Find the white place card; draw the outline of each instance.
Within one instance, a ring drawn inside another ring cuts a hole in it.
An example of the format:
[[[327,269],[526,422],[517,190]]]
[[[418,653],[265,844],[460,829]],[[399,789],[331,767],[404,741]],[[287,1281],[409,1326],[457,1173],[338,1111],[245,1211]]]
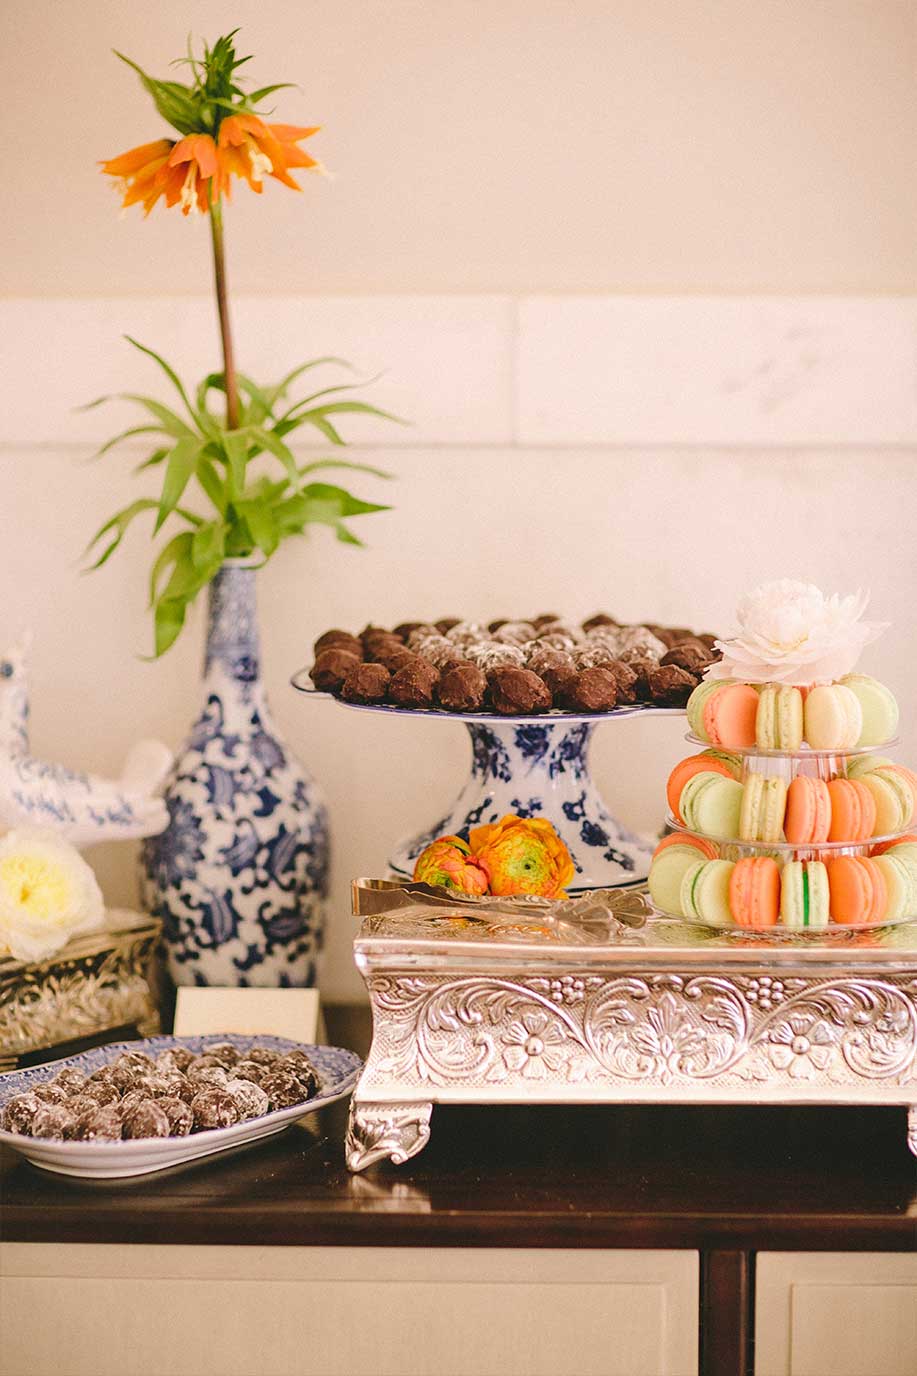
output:
[[[246,1035],[274,1035],[314,1044],[324,1038],[324,1021],[320,1014],[318,989],[220,988],[181,987],[177,991],[174,1027],[174,1035],[183,1036],[234,1033]]]

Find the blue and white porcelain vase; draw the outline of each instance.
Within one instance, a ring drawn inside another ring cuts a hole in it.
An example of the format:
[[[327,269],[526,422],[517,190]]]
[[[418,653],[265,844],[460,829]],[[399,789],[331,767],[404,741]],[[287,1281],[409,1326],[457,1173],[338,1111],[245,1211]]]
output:
[[[569,891],[630,885],[644,881],[647,875],[655,840],[635,834],[611,814],[593,782],[588,764],[588,753],[596,722],[568,717],[560,721],[494,720],[488,723],[465,721],[471,738],[472,758],[471,774],[451,810],[420,834],[399,843],[388,864],[394,873],[409,877],[422,850],[438,836],[467,833],[471,827],[494,822],[510,812],[523,817],[541,816],[551,822],[569,850],[576,870]]]
[[[329,856],[327,814],[320,791],[277,732],[270,715],[261,678],[254,569],[244,561],[227,561],[211,583],[202,710],[166,784],[165,799],[171,819],[167,830],[145,842],[142,860],[143,889],[148,908],[162,918],[170,973],[178,985],[302,987],[313,985],[322,942]]]

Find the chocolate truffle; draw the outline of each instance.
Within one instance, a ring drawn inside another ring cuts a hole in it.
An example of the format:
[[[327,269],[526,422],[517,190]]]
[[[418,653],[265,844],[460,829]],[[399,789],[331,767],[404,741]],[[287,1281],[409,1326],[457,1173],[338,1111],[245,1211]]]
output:
[[[248,1080],[256,1084],[260,1084],[261,1078],[271,1068],[247,1059],[238,1063],[233,1069],[233,1078]]]
[[[708,665],[713,662],[708,648],[698,642],[686,642],[674,646],[663,655],[660,660],[660,666],[673,665],[695,674],[701,674]]]
[[[679,707],[686,704],[689,696],[700,680],[698,676],[674,665],[670,664],[653,668],[648,675],[648,681],[651,700],[659,706]]]
[[[365,663],[354,666],[348,673],[343,683],[341,694],[345,701],[366,704],[381,702],[385,699],[391,678],[389,671],[382,664]]]
[[[509,618],[498,618],[491,621],[487,624],[487,631],[492,635],[502,627],[508,623]]]
[[[390,633],[385,633],[373,637],[366,642],[366,658],[372,662],[383,662],[384,658],[394,652],[405,649],[404,643],[397,637]]]
[[[588,632],[599,627],[615,627],[621,624],[616,619],[605,613],[597,613],[581,623],[584,631]]]
[[[223,1066],[195,1065],[189,1067],[186,1076],[188,1082],[197,1093],[200,1089],[213,1087],[220,1088],[224,1087],[229,1077],[227,1070]]]
[[[123,1120],[141,1104],[146,1101],[149,1097],[144,1089],[138,1088],[128,1092],[120,1101],[118,1107],[120,1115]]]
[[[636,678],[633,686],[637,701],[642,702],[652,701],[649,685],[649,674],[657,668],[654,661],[646,659],[633,659],[628,662],[628,666],[635,674]]]
[[[400,642],[395,648],[387,649],[382,652],[376,657],[376,661],[384,665],[393,675],[407,664],[421,657]]]
[[[571,652],[577,670],[583,670],[602,666],[606,666],[617,658],[616,648],[600,640],[589,640],[584,644],[576,647]]]
[[[560,621],[559,615],[555,613],[544,613],[532,618],[532,623],[536,630],[539,631],[550,625],[552,625]]]
[[[271,1109],[275,1110],[290,1107],[308,1100],[308,1087],[292,1072],[279,1067],[272,1070],[262,1078],[261,1088],[269,1098]]]
[[[146,1099],[135,1107],[123,1120],[123,1134],[126,1139],[168,1137],[170,1133],[170,1119],[157,1101],[153,1099]]]
[[[284,1054],[279,1064],[279,1068],[287,1068],[291,1070],[304,1082],[312,1081],[316,1090],[320,1081],[317,1069],[305,1052],[298,1048],[293,1048]]]
[[[97,1081],[89,1080],[81,1088],[80,1093],[81,1097],[90,1097],[100,1106],[119,1101],[120,1096],[118,1090],[110,1081],[104,1080]]]
[[[637,690],[638,674],[632,666],[616,659],[607,666],[614,675],[616,683],[616,705],[632,704],[637,701]]]
[[[609,667],[594,666],[580,670],[572,680],[566,685],[564,695],[565,704],[574,710],[591,713],[606,711],[614,707],[617,701],[617,685],[614,671]]]
[[[38,1138],[66,1139],[74,1137],[77,1127],[77,1119],[66,1104],[42,1103],[32,1118],[31,1129],[31,1137]],[[97,1113],[107,1113],[108,1109],[98,1109]]]
[[[418,621],[407,621],[401,623],[394,628],[393,633],[399,637],[403,641],[407,641],[413,631],[426,624]]]
[[[578,643],[575,637],[566,632],[552,631],[547,631],[538,635],[534,643],[545,648],[563,651],[571,651]]]
[[[716,658],[722,658],[722,652],[717,647],[717,643],[718,637],[712,633],[701,633],[696,638],[707,647]]]
[[[525,663],[525,651],[517,646],[489,640],[467,646],[465,652],[467,659],[481,668],[487,673],[491,670],[499,668],[522,668]]]
[[[439,633],[445,636],[450,630],[461,624],[461,618],[446,617],[438,620],[435,624]]]
[[[335,693],[339,691],[348,672],[361,662],[361,658],[346,649],[332,646],[322,651],[317,657],[308,674],[317,690]]]
[[[565,651],[542,647],[539,642],[530,654],[527,667],[541,678],[555,699],[559,701],[563,696],[566,685],[577,672],[572,655]]]
[[[168,1119],[170,1136],[177,1137],[188,1135],[191,1131],[193,1126],[193,1113],[189,1104],[179,1098],[167,1097],[157,1101],[159,1107]]]
[[[488,637],[488,630],[481,624],[470,621],[460,622],[449,630],[446,637],[453,645],[464,649],[468,646],[486,641]]]
[[[195,1055],[186,1047],[177,1045],[160,1053],[155,1060],[158,1068],[166,1067],[175,1068],[185,1072],[190,1064],[194,1063]]]
[[[255,1045],[249,1049],[245,1056],[246,1061],[267,1066],[274,1066],[281,1058],[281,1053],[272,1049]]]
[[[10,1098],[3,1107],[0,1117],[0,1128],[8,1132],[26,1136],[31,1135],[32,1123],[37,1112],[44,1106],[41,1100],[30,1090]]]
[[[528,669],[511,667],[494,669],[488,676],[490,699],[495,710],[502,715],[521,715],[549,710],[552,705],[552,694],[540,677]]]
[[[75,1123],[74,1134],[78,1139],[83,1141],[102,1140],[114,1141],[120,1140],[123,1134],[123,1123],[120,1105],[108,1104],[83,1113]]]
[[[225,1042],[209,1043],[206,1048],[206,1055],[214,1058],[222,1065],[227,1068],[233,1066],[242,1059],[242,1054],[232,1042],[224,1041]]]
[[[313,647],[313,651],[316,658],[324,649],[332,647],[347,650],[362,658],[362,644],[359,638],[343,630],[335,628],[327,631],[316,640]]]
[[[192,1111],[195,1129],[206,1130],[230,1126],[240,1121],[240,1111],[233,1096],[224,1088],[211,1087],[203,1089],[195,1096],[190,1105]]]
[[[399,705],[422,708],[432,707],[434,688],[439,678],[439,671],[429,662],[418,656],[412,656],[412,662],[405,665],[394,674],[389,685],[389,696],[391,701]]]
[[[487,687],[487,679],[483,670],[470,662],[455,665],[445,670],[442,674],[436,687],[436,696],[440,705],[447,710],[458,712],[473,712],[481,710]]]
[[[668,647],[645,626],[632,626],[623,629],[620,638],[620,649],[617,657],[628,662],[633,658],[648,659],[658,661]]]
[[[47,1104],[63,1104],[69,1097],[68,1091],[65,1087],[49,1082],[36,1084],[33,1088],[33,1092],[40,1101]]]
[[[536,633],[533,625],[528,622],[506,622],[497,631],[493,632],[493,639],[500,643],[522,646],[534,639]]]
[[[74,1092],[84,1085],[87,1077],[84,1072],[73,1065],[62,1069],[53,1079],[50,1083],[63,1089],[69,1094]]]
[[[261,1116],[268,1111],[269,1103],[268,1095],[259,1085],[248,1079],[233,1079],[226,1085],[226,1092],[232,1096],[239,1111],[240,1119],[244,1121]]]

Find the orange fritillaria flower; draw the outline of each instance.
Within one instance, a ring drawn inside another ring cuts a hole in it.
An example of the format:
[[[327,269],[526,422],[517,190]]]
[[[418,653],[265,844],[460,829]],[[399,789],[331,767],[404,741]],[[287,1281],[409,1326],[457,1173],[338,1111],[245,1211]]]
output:
[[[305,127],[277,124],[265,124],[257,115],[242,113],[229,116],[222,121],[219,132],[219,156],[225,174],[243,177],[252,189],[261,194],[264,175],[270,175],[292,189],[301,190],[300,186],[289,174],[289,168],[321,169],[321,164],[297,146],[297,142],[318,132],[318,127]]]
[[[146,216],[164,191],[158,179],[167,164],[174,143],[167,139],[161,139],[137,147],[115,158],[101,162],[101,171],[120,180],[123,197],[122,206],[126,208],[135,203],[142,202]]]
[[[219,199],[223,185],[224,175],[221,169],[215,142],[209,134],[196,133],[184,137],[173,148],[168,161],[168,172],[165,177],[167,207],[180,201],[183,214],[187,215],[193,211],[207,212],[211,202]]]

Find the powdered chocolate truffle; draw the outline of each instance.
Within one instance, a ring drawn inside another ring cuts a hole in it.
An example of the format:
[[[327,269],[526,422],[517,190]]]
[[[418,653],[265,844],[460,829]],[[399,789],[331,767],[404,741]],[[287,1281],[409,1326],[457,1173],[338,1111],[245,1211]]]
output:
[[[326,631],[316,641],[313,648],[316,658],[324,649],[332,647],[348,650],[362,659],[363,650],[359,638],[345,631],[336,628]]]
[[[613,627],[621,625],[616,619],[605,613],[597,613],[581,623],[584,631],[590,631],[598,627],[606,626]]]
[[[83,1085],[80,1090],[81,1097],[91,1097],[100,1107],[119,1100],[119,1094],[115,1086],[109,1081],[102,1080],[98,1081],[90,1080]]]
[[[471,663],[461,663],[444,670],[436,687],[436,697],[441,706],[447,710],[459,712],[473,712],[481,709],[487,687],[487,678],[482,669]]]
[[[35,1138],[56,1138],[65,1139],[74,1137],[77,1127],[77,1119],[66,1104],[43,1103],[34,1114],[31,1125],[31,1136]],[[108,1109],[99,1109],[98,1113],[108,1113]],[[120,1134],[120,1118],[119,1120],[119,1136]]]
[[[243,1121],[258,1117],[269,1111],[269,1097],[259,1085],[248,1079],[232,1079],[226,1087],[227,1093],[232,1095],[239,1110],[240,1116]]]
[[[407,641],[412,632],[425,624],[418,621],[405,621],[394,627],[393,634],[397,635],[402,641]]]
[[[382,664],[364,663],[355,666],[349,671],[342,685],[341,695],[347,702],[368,704],[384,701],[391,678],[389,671]]]
[[[134,1140],[135,1138],[166,1137],[170,1136],[170,1119],[159,1103],[153,1099],[147,1099],[136,1106],[129,1116],[124,1119],[123,1136]]]
[[[692,691],[699,681],[699,676],[690,673],[674,665],[670,664],[653,668],[648,675],[649,689],[652,701],[659,706],[679,707],[685,705]]]
[[[539,645],[529,656],[527,668],[541,678],[555,699],[562,697],[566,685],[577,671],[571,653]]]
[[[202,1131],[217,1128],[228,1127],[240,1121],[241,1114],[234,1098],[225,1088],[212,1087],[203,1089],[195,1096],[190,1105],[196,1128]]]
[[[66,1101],[69,1096],[68,1090],[63,1086],[48,1082],[35,1085],[33,1091],[38,1099],[44,1103],[51,1104],[60,1104]]]
[[[192,1130],[194,1118],[190,1104],[177,1097],[167,1097],[157,1101],[159,1107],[166,1116],[169,1123],[169,1135],[175,1137],[188,1135]]]
[[[489,640],[469,645],[464,649],[467,659],[476,664],[486,672],[499,668],[511,667],[522,668],[525,663],[525,652],[518,646]]]
[[[41,1100],[30,1090],[12,1098],[4,1105],[0,1118],[0,1128],[8,1132],[26,1136],[31,1135],[32,1122],[36,1114],[43,1105]]]
[[[75,1125],[75,1134],[80,1140],[87,1141],[99,1140],[112,1141],[120,1140],[123,1134],[123,1119],[120,1105],[112,1103],[82,1114]]]
[[[572,680],[566,685],[564,693],[565,704],[574,710],[585,712],[599,712],[609,710],[615,706],[617,701],[617,684],[614,672],[610,667],[595,666],[580,670]]]
[[[82,1087],[86,1080],[86,1074],[75,1066],[69,1066],[63,1068],[54,1078],[52,1082],[55,1086],[62,1088],[69,1094]]]
[[[496,711],[502,715],[519,715],[549,710],[552,704],[552,696],[544,681],[527,668],[495,668],[488,676],[488,682],[491,701]]]
[[[439,678],[439,671],[431,664],[418,656],[413,656],[412,661],[397,671],[392,678],[389,687],[389,699],[398,705],[425,708],[432,706],[434,688]]]
[[[277,1067],[263,1077],[261,1087],[268,1096],[272,1110],[290,1107],[306,1101],[309,1096],[308,1085],[304,1085],[293,1072]]]
[[[274,1066],[281,1058],[279,1052],[265,1047],[256,1046],[250,1048],[245,1056],[244,1061],[266,1066]]]

